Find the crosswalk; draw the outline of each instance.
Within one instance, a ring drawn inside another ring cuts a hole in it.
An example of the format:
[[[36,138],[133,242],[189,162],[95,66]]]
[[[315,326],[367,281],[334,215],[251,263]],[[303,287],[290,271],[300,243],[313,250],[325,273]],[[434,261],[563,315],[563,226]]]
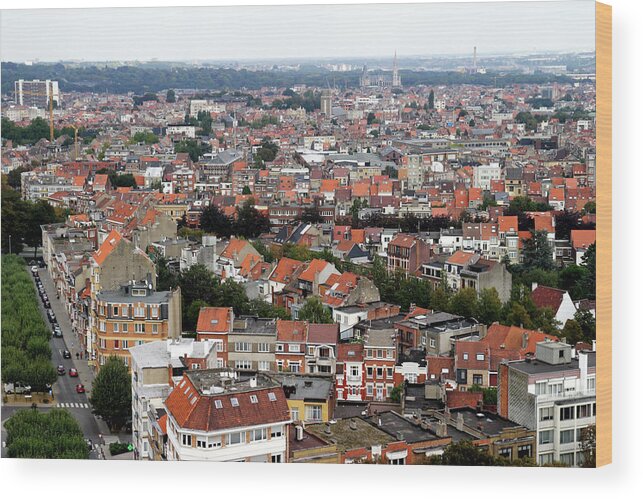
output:
[[[91,406],[87,403],[57,403],[56,406],[58,408],[83,408],[87,409]]]

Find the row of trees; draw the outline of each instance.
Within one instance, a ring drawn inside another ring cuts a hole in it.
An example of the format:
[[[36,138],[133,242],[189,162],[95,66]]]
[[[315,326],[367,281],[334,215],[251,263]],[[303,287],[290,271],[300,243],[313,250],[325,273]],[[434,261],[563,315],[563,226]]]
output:
[[[212,205],[205,208],[202,213],[200,219],[200,229],[207,233],[213,233],[220,237],[227,238],[234,236],[249,238],[254,238],[265,232],[269,231],[270,227],[269,219],[255,208],[252,200],[247,200],[241,207],[237,207],[235,217],[230,217],[226,215],[217,207]]]
[[[126,365],[120,357],[110,356],[100,370],[93,382],[90,400],[93,413],[101,417],[113,431],[119,431],[131,416],[131,376]]]
[[[39,117],[33,119],[28,125],[24,126],[17,125],[12,121],[7,118],[2,118],[1,122],[2,136],[3,139],[10,140],[16,145],[29,145],[34,144],[42,139],[50,140],[50,130],[49,123],[44,119]],[[73,143],[73,138],[75,135],[75,130],[71,127],[63,127],[63,129],[54,129],[54,137],[58,138],[65,135],[70,138],[66,145]],[[79,128],[78,133],[79,137],[87,144],[96,137],[96,132]]]
[[[57,380],[57,374],[51,363],[51,349],[49,345],[51,334],[41,315],[33,282],[28,273],[23,259],[14,255],[3,255],[2,260],[2,299],[1,306],[2,314],[1,335],[2,357],[1,369],[3,382],[20,382],[30,385],[34,391],[45,392]]]
[[[6,444],[8,457],[13,458],[42,459],[88,459],[88,448],[79,424],[67,410],[54,408],[46,412],[41,412],[36,409],[24,409],[15,413],[4,425],[7,432]]]

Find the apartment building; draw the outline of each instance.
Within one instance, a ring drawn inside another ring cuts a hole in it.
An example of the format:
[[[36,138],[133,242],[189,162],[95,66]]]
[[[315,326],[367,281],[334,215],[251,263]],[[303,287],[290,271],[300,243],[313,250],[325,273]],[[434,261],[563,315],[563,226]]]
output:
[[[162,340],[179,338],[182,330],[181,303],[181,289],[160,292],[155,291],[151,281],[144,281],[132,281],[123,285],[117,290],[100,291],[96,296],[95,305],[96,327],[92,335],[95,340],[94,346],[99,368],[113,355],[120,357],[126,365],[130,364],[129,348],[146,343]]]
[[[228,338],[228,366],[242,372],[261,372],[276,371],[275,353],[277,340],[277,319],[242,316],[233,320],[233,326]]]
[[[163,404],[167,412],[167,460],[190,460],[220,462],[264,462],[281,463],[287,461],[287,446],[289,426],[292,422],[285,394],[279,383],[262,373],[251,377],[241,377],[233,371],[222,369],[187,371]]]
[[[582,466],[583,454],[581,450],[582,430],[596,423],[596,351],[580,351],[577,358],[571,358],[572,346],[563,343],[546,341],[537,343],[535,356],[520,361],[501,363],[499,371],[498,400],[498,414],[537,432],[537,449],[535,455],[537,463],[541,465],[558,462],[571,466]]]

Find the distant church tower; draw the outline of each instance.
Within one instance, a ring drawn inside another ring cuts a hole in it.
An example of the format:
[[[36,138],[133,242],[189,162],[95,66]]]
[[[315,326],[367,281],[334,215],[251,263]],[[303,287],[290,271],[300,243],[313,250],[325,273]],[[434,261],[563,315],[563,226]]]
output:
[[[398,70],[397,57],[396,51],[395,51],[393,64],[392,83],[392,88],[401,87],[401,81]]]

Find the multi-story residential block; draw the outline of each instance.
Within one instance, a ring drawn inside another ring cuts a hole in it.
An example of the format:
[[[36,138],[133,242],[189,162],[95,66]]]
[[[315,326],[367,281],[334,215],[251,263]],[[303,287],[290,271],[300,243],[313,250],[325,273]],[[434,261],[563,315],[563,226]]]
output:
[[[306,344],[305,365],[305,373],[310,374],[333,376],[336,371],[336,359],[337,347],[339,340],[339,324],[309,324]]]
[[[581,466],[583,461],[583,454],[581,450],[582,430],[596,423],[596,353],[592,351],[580,351],[577,358],[571,358],[572,349],[570,345],[557,342],[541,342],[536,345],[536,353],[534,357],[519,361],[500,364],[498,395],[498,414],[537,432],[537,448],[534,455],[539,465],[558,462],[572,466]]]
[[[153,439],[153,428],[157,427],[160,431],[159,421],[165,413],[163,402],[187,370],[216,368],[216,351],[212,341],[197,341],[193,339],[179,338],[151,342],[130,348],[132,381],[132,439],[136,459],[147,460],[164,460],[166,456],[166,446]]]
[[[277,323],[276,319],[261,318],[245,316],[234,318],[232,330],[228,337],[228,365],[241,372],[245,371],[252,372],[274,372],[278,370],[275,360],[275,352],[277,341]]]
[[[277,320],[277,340],[275,354],[275,358],[278,371],[283,371],[297,373],[304,373],[305,369],[304,365],[305,359],[308,330],[308,323],[303,321],[295,321]]]
[[[228,360],[229,344],[229,334],[233,332],[234,314],[232,307],[205,307],[200,310],[197,322],[196,331],[198,340],[212,339],[215,343],[216,352],[218,352],[217,367],[225,367],[229,366]]]
[[[413,275],[420,269],[422,264],[428,262],[431,256],[431,246],[419,237],[407,234],[398,234],[388,243],[387,250],[387,264],[389,271],[395,272],[399,270],[407,274]]]
[[[27,80],[21,79],[14,82],[15,101],[18,105],[32,107],[42,109],[49,109],[51,99],[57,107],[61,104],[61,99],[58,85],[58,81],[52,80]]]
[[[333,383],[332,379],[325,377],[288,374],[280,374],[271,376],[281,383],[290,411],[291,420],[306,423],[312,423],[327,422],[333,418],[335,401]]]
[[[473,183],[474,187],[483,189],[484,190],[491,190],[491,181],[501,179],[502,172],[499,163],[491,163],[487,165],[479,165],[474,168]]]
[[[337,364],[335,379],[336,397],[337,401],[361,402],[366,400],[366,372],[364,366],[364,347],[362,343],[342,343],[338,345]]]
[[[287,461],[287,447],[289,426],[292,421],[284,391],[278,382],[261,373],[251,377],[241,377],[231,370],[213,369],[186,372],[165,401],[167,416],[167,460],[181,460],[257,462],[283,463]]]
[[[478,323],[475,319],[462,317],[444,312],[427,312],[421,309],[394,323],[398,339],[398,351],[406,353],[411,349],[425,348],[428,355],[434,355],[443,356],[452,354],[455,340],[476,337],[483,337],[486,331],[486,326]]]
[[[110,356],[118,356],[129,366],[129,348],[146,343],[162,340],[179,338],[182,332],[181,321],[181,296],[180,287],[174,290],[159,292],[154,290],[151,281],[132,281],[123,285],[117,290],[101,291],[96,295],[95,306],[96,330],[92,333],[95,339],[94,346],[99,367],[103,365]]]

